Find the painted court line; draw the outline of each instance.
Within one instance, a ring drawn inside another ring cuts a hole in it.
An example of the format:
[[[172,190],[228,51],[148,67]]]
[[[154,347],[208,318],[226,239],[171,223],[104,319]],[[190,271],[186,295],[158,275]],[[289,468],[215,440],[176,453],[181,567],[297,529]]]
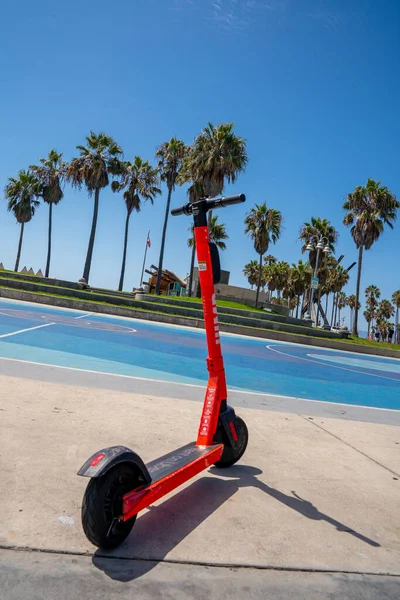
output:
[[[21,333],[30,331],[46,327],[53,325],[55,325],[55,323],[48,323],[44,324],[32,327],[5,334],[0,335],[0,338],[4,338],[20,334]]]
[[[184,382],[169,381],[121,374],[79,368],[53,364],[36,362],[27,360],[4,357],[0,357],[0,360],[21,363],[43,367],[47,367],[60,369],[114,377],[127,379],[144,381],[168,385],[168,384],[188,387],[202,389],[206,388],[207,383],[201,384],[192,384]],[[351,408],[359,408],[364,410],[368,410],[392,412],[399,413],[398,409],[392,409],[361,405],[320,400],[291,396],[280,395],[266,392],[255,392],[243,389],[234,388],[228,388],[228,392],[264,397],[292,400],[296,400],[317,403],[323,405],[341,406]]]
[[[392,381],[399,383],[399,379],[387,377],[373,373],[370,373],[341,366],[332,364],[328,362],[321,362],[324,360],[319,361],[291,354],[285,353],[279,350],[274,349],[271,345],[267,345],[266,348],[273,352],[292,358],[298,359],[319,365],[343,370],[355,373]]]
[[[73,318],[75,319],[79,319],[91,316],[94,313],[87,313],[76,317]]]

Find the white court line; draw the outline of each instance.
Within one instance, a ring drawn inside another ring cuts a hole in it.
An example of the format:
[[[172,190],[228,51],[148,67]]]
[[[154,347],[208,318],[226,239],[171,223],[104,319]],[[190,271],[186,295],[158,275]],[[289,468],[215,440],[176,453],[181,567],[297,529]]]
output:
[[[0,360],[29,364],[37,366],[54,368],[82,372],[86,373],[116,377],[127,379],[145,381],[155,383],[175,385],[201,389],[205,390],[207,383],[204,381],[204,385],[156,379],[106,372],[79,368],[60,365],[56,365],[6,357],[0,357]],[[366,410],[378,410],[399,413],[399,409],[391,409],[343,403],[290,396],[259,392],[255,392],[242,389],[234,389],[228,388],[228,392],[265,397],[292,400],[296,400],[317,403],[324,405],[329,404],[329,405],[359,408]]]
[[[4,338],[20,334],[21,333],[30,331],[46,327],[53,325],[55,325],[55,323],[48,323],[44,324],[32,327],[5,334],[0,335],[0,338]]]
[[[383,376],[377,374],[365,372],[336,365],[329,363],[322,362],[323,359],[321,359],[321,362],[308,358],[306,358],[295,355],[282,352],[273,348],[269,345],[267,345],[266,348],[273,352],[280,354],[287,357],[298,359],[308,362],[314,363],[321,366],[326,366],[343,370],[353,372],[359,374],[375,377],[387,380],[396,381],[394,382],[400,383],[399,379],[392,378]]]
[[[75,319],[79,319],[83,318],[88,317],[92,314],[91,313],[87,313],[76,317],[73,318]]]

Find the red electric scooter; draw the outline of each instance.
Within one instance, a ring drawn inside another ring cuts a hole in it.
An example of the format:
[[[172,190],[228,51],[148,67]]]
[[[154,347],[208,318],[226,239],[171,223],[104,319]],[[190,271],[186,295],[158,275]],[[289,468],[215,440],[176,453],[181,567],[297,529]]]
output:
[[[196,247],[201,288],[208,350],[207,367],[210,373],[196,442],[190,443],[145,465],[141,458],[129,448],[121,446],[108,447],[91,456],[77,474],[91,478],[86,489],[82,506],[82,525],[87,538],[96,546],[106,549],[115,548],[124,541],[131,531],[138,513],[211,465],[222,468],[231,466],[241,458],[247,448],[248,434],[246,425],[227,404],[227,394],[225,374],[221,348],[214,285],[220,279],[220,265],[217,247],[209,241],[207,222],[207,211],[214,209],[244,202],[246,197],[242,195],[202,200],[171,210],[172,215],[193,215]]]

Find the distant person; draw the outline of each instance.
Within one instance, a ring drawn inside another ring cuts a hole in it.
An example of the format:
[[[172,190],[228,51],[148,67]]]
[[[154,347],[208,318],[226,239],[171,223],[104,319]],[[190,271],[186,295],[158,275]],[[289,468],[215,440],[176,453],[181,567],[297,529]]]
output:
[[[375,338],[377,342],[379,342],[380,336],[379,331],[376,331],[375,334]]]
[[[391,327],[388,332],[388,343],[391,344],[392,342],[393,337],[394,333],[394,329]]]

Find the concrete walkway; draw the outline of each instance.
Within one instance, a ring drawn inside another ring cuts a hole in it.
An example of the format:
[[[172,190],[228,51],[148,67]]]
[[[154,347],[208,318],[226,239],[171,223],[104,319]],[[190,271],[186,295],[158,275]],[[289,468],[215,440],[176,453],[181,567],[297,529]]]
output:
[[[289,598],[290,577],[298,576],[298,598],[312,598],[306,592],[311,578],[322,591],[316,598],[336,598],[332,591],[339,590],[338,598],[400,598],[400,427],[240,408],[240,415],[247,421],[251,442],[240,464],[226,471],[210,470],[141,515],[127,541],[111,554],[96,552],[92,560],[71,555],[92,555],[94,549],[83,535],[80,523],[80,505],[87,480],[76,477],[76,471],[90,454],[104,446],[120,444],[132,447],[147,461],[195,438],[200,407],[198,402],[130,394],[113,390],[99,390],[0,376],[0,455],[2,474],[0,505],[0,546],[9,549],[1,554],[0,567],[7,566],[10,581],[27,573],[32,562],[38,565],[37,573],[57,571],[57,560],[63,563],[62,577],[80,570],[74,585],[85,573],[93,579],[127,581],[152,579],[150,588],[143,584],[138,598],[157,597],[152,586],[181,581],[192,582],[192,591],[172,592],[164,598],[244,598],[248,569],[241,580],[242,567],[257,568],[255,594],[245,598],[268,597],[264,591],[280,581],[286,583],[272,598]],[[346,574],[371,574],[371,587],[347,596],[342,585],[358,585],[358,578]],[[221,580],[231,578],[223,566],[235,568],[231,581],[239,579],[243,588],[241,597],[224,590]],[[11,554],[10,548],[31,548],[66,554],[70,557],[17,552]],[[12,595],[12,591],[4,599],[45,597],[45,593]],[[214,595],[206,589],[217,579]],[[374,590],[376,581],[380,593],[366,595]],[[114,598],[110,593],[93,597]],[[217,576],[211,566],[221,566]],[[193,591],[198,581],[199,593]]]

